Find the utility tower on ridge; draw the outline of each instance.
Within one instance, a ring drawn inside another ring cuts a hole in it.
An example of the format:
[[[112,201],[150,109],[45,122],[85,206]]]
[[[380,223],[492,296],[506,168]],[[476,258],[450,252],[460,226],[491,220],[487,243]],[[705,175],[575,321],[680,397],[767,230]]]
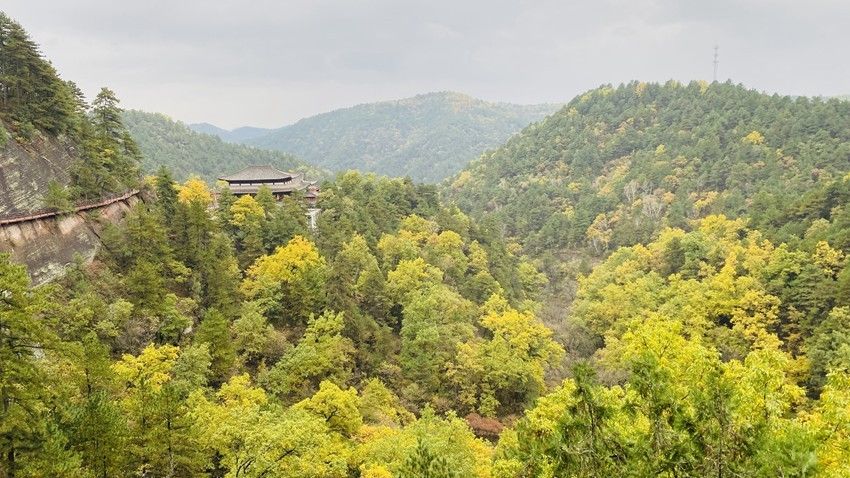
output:
[[[717,80],[718,65],[719,63],[718,54],[719,46],[715,44],[714,49],[713,70],[713,81],[716,82]]]

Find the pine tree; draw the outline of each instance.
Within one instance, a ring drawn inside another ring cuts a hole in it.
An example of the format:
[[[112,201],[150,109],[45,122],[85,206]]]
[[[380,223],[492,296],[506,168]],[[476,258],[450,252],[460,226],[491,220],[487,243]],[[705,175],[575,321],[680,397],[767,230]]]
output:
[[[216,213],[217,222],[221,229],[228,233],[234,240],[236,236],[236,229],[232,222],[233,218],[231,211],[231,209],[236,200],[236,197],[226,183],[219,187],[218,205]]]
[[[72,92],[68,85],[59,78],[54,68],[41,55],[37,46],[29,37],[25,30],[5,14],[0,11],[0,117],[12,123],[25,138],[31,136],[33,128],[42,130],[51,134],[60,134],[70,132],[76,123],[75,112],[76,103]]]
[[[177,192],[173,178],[170,171],[163,165],[158,170],[155,182],[157,201],[157,206],[160,212],[162,221],[168,228],[173,238],[174,232],[174,222],[178,201],[177,196]]]
[[[262,229],[260,223],[252,223],[246,225],[240,232],[241,239],[240,244],[240,251],[238,255],[240,265],[242,269],[247,269],[255,260],[263,255],[265,251],[262,236]]]
[[[50,331],[42,314],[47,306],[43,292],[30,289],[30,281],[23,266],[12,264],[7,254],[0,254],[0,365],[0,446],[0,476],[14,477],[27,460],[36,458],[39,453],[49,451],[43,448],[48,432],[48,422],[44,414],[48,408],[43,395],[46,390],[45,377],[37,358],[43,347],[51,347],[56,340],[55,335]]]
[[[103,87],[98,94],[92,104],[92,120],[96,133],[105,144],[120,144],[124,132],[124,128],[121,119],[122,110],[118,105],[120,101],[111,89]]]
[[[48,190],[43,199],[45,207],[64,213],[71,212],[74,210],[68,190],[56,181],[53,180],[48,183]]]
[[[266,214],[270,214],[276,207],[277,203],[273,194],[270,188],[265,185],[259,187],[257,192],[254,198],[263,208]]]
[[[269,219],[263,223],[263,237],[266,251],[272,252],[277,246],[285,244],[290,240],[297,235],[308,236],[309,234],[306,213],[306,209],[303,201],[287,197],[267,213]]]
[[[190,203],[178,203],[174,220],[176,233],[175,242],[175,256],[188,267],[194,270],[198,269],[213,234],[214,223],[209,216],[205,206],[199,201],[194,201]]]
[[[399,478],[456,478],[458,475],[449,466],[444,458],[435,455],[429,448],[423,439],[419,437],[416,448],[407,458],[404,464],[398,474]]]
[[[206,313],[197,331],[196,342],[202,344],[208,344],[212,360],[210,368],[216,383],[223,383],[230,375],[235,363],[236,355],[235,349],[230,331],[230,322],[221,312],[215,309],[210,309]]]
[[[204,251],[199,268],[202,284],[201,306],[208,308],[214,308],[219,310],[228,317],[234,316],[239,303],[239,298],[238,288],[241,277],[237,261],[234,255],[232,244],[227,236],[222,233],[217,233],[212,238]]]
[[[118,404],[114,399],[116,380],[111,368],[108,348],[102,344],[94,333],[90,333],[83,340],[77,362],[80,368],[77,384],[81,398],[72,402],[70,414],[71,444],[73,448],[80,451],[83,465],[97,476],[114,476],[120,474],[124,459],[122,452],[127,432],[125,420]]]

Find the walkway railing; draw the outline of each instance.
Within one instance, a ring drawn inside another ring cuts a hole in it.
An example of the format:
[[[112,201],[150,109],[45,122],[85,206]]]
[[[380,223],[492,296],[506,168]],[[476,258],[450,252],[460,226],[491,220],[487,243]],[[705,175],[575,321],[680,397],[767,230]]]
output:
[[[34,220],[47,218],[99,208],[124,200],[136,195],[140,192],[137,188],[123,193],[114,194],[94,200],[78,202],[71,211],[61,211],[54,208],[45,208],[27,213],[17,214],[0,217],[0,226],[17,223],[33,221]]]

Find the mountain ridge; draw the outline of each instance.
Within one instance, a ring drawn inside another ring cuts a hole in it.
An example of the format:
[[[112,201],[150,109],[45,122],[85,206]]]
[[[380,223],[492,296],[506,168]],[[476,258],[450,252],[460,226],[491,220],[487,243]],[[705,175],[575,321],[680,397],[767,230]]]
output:
[[[243,126],[228,130],[206,122],[186,124],[190,129],[199,133],[217,136],[226,142],[233,143],[239,143],[245,140],[264,135],[274,130],[273,129],[247,126]]]
[[[151,174],[160,166],[167,166],[179,180],[196,175],[213,183],[220,175],[230,173],[250,165],[268,164],[281,169],[307,173],[314,178],[324,177],[325,172],[306,163],[291,155],[282,152],[265,150],[242,144],[225,142],[220,137],[195,131],[185,124],[160,113],[151,113],[138,110],[128,110],[123,113],[123,119],[130,133],[136,140],[143,155],[143,169]]]
[[[559,108],[557,104],[522,105],[485,101],[459,92],[442,91],[421,94],[406,98],[360,104],[315,115],[264,133],[262,128],[244,127],[224,132],[214,125],[198,124],[193,127],[199,131],[217,132],[223,140],[243,143],[258,147],[291,153],[314,165],[334,171],[353,169],[393,176],[409,176],[417,181],[438,182],[459,171],[466,164],[484,151],[497,146],[528,124],[541,119]]]
[[[711,214],[756,218],[763,225],[781,209],[777,204],[796,200],[805,192],[817,190],[850,170],[846,160],[850,147],[850,104],[844,101],[767,94],[729,83],[689,82],[645,83],[637,81],[615,87],[606,85],[577,96],[556,113],[520,132],[499,148],[481,156],[455,177],[444,192],[473,216],[493,215],[505,224],[507,234],[537,253],[565,248],[590,248],[598,253],[649,240],[664,225],[686,228],[691,220]],[[766,229],[780,234],[780,227],[773,225]],[[792,237],[783,231],[782,240]],[[806,231],[793,231],[799,237]]]

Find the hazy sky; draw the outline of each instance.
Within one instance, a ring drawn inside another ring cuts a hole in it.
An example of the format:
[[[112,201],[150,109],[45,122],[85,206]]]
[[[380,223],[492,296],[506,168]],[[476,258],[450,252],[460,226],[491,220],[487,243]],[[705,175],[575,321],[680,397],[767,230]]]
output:
[[[711,79],[713,46],[720,44],[719,76],[761,90],[791,94],[820,95],[850,94],[850,0],[717,0],[475,1],[334,0],[238,1],[216,0],[2,0],[0,8],[24,25],[65,78],[76,81],[89,96],[104,84],[116,90],[126,107],[162,112],[186,122],[208,121],[227,128],[243,125],[280,126],[310,115],[363,102],[404,97],[431,91],[453,90],[490,100],[523,103],[564,102],[588,88],[632,80]]]

